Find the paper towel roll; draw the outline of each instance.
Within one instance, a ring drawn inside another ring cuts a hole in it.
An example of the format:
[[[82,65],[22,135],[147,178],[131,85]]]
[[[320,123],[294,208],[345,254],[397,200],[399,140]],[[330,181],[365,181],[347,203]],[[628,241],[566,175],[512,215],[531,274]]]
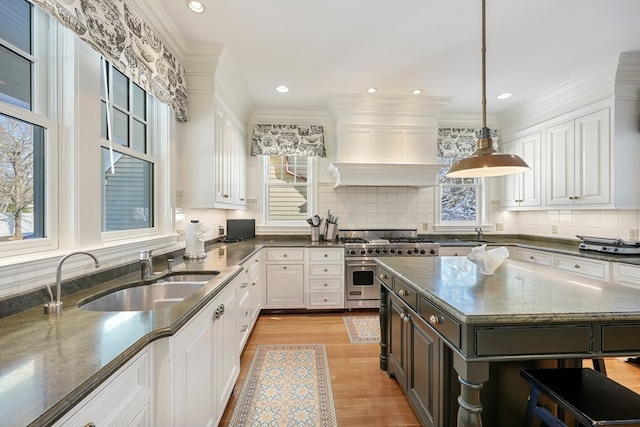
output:
[[[186,244],[184,258],[203,258],[207,256],[204,250],[204,241],[203,237],[204,233],[204,228],[202,223],[198,220],[192,220],[186,224],[185,231],[185,240]]]

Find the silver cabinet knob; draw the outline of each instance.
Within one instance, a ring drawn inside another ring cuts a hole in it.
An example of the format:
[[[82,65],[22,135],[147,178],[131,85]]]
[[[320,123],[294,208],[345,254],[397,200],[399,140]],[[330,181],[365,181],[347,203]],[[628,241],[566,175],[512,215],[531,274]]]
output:
[[[324,256],[326,259],[328,256],[328,254],[325,253]]]
[[[399,295],[402,296],[407,296],[409,295],[409,291],[402,289],[401,288],[398,292]]]
[[[439,316],[435,315],[430,315],[428,320],[430,324],[435,325],[442,323],[443,319]]]
[[[388,279],[388,276],[384,273],[382,273],[379,275],[380,279]]]
[[[575,264],[574,267],[574,268],[579,269],[580,267],[580,265],[579,264]]]

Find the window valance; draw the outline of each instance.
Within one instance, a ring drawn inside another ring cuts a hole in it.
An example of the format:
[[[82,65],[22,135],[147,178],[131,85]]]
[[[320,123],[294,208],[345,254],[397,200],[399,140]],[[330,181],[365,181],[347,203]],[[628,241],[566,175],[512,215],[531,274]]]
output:
[[[172,107],[176,112],[178,121],[187,121],[187,104],[186,83],[183,67],[167,49],[150,27],[122,0],[32,0],[39,6],[89,44],[111,62],[117,68],[144,89]]]
[[[264,155],[298,156],[305,157],[326,157],[324,142],[323,126],[315,125],[291,125],[269,124],[256,124],[253,129],[251,151],[251,156]]]

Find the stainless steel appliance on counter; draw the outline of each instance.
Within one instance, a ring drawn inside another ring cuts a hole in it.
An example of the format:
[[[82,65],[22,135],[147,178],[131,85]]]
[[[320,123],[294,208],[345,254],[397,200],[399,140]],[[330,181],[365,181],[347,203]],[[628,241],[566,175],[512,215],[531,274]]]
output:
[[[373,260],[378,257],[391,257],[395,256],[410,257],[438,256],[440,244],[417,236],[416,229],[353,229],[339,231],[339,241],[345,245],[345,288],[346,292],[345,305],[347,309],[360,308],[377,308],[380,304],[380,285],[375,276],[376,264]]]
[[[583,241],[579,244],[579,249],[624,255],[640,255],[640,241],[627,241],[617,238],[605,238],[585,236],[577,235],[577,237]]]

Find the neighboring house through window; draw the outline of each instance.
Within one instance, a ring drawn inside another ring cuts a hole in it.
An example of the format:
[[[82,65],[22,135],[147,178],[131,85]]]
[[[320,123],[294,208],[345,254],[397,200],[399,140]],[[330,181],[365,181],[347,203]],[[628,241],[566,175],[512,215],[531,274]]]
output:
[[[298,225],[305,224],[305,220],[311,216],[312,209],[310,209],[313,192],[313,157],[279,156],[263,156],[265,195],[264,216],[266,225]]]

